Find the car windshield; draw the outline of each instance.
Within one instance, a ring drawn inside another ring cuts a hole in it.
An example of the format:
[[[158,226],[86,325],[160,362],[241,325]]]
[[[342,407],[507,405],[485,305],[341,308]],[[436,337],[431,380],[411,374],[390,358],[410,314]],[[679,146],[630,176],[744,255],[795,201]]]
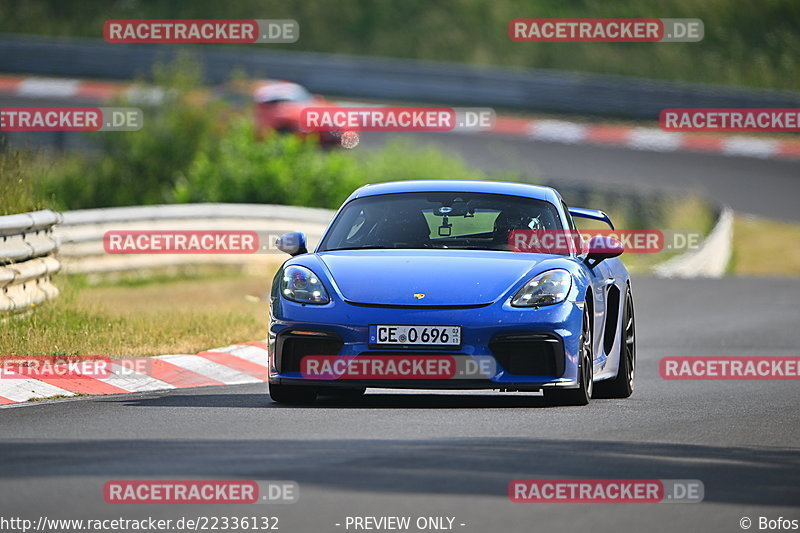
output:
[[[556,208],[546,201],[514,196],[479,193],[400,193],[359,198],[347,204],[336,219],[320,246],[319,251],[386,248],[407,249],[446,248],[450,249],[511,250],[509,238],[513,230],[550,230],[563,229]]]

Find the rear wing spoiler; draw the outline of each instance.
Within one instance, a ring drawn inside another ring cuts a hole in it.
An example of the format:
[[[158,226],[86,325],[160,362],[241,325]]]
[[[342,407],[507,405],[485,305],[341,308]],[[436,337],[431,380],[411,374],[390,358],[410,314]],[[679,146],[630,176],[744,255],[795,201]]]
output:
[[[598,210],[583,208],[576,208],[568,208],[568,212],[574,217],[577,217],[595,220],[605,222],[612,230],[615,229],[613,224],[609,217],[605,212]]]

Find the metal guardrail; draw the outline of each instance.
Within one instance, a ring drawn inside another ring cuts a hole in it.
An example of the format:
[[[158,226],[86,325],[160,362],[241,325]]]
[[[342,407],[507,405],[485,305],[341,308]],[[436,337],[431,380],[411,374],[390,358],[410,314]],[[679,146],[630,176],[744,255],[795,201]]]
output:
[[[681,83],[619,76],[490,66],[475,66],[453,63],[287,51],[253,47],[247,48],[109,44],[97,39],[7,35],[0,36],[0,71],[52,75],[114,79],[149,78],[156,60],[167,60],[188,49],[202,62],[207,79],[215,84],[227,81],[234,72],[243,72],[252,77],[284,78],[303,84],[312,91],[354,97],[543,111],[548,112],[655,119],[662,108],[691,107],[800,107],[800,92],[759,90],[722,86]]]
[[[0,312],[5,313],[21,312],[57,296],[59,291],[51,282],[51,277],[60,270],[60,262],[55,256],[58,250],[58,243],[53,234],[53,227],[62,219],[58,213],[48,210],[0,217]]]
[[[260,266],[272,260],[282,252],[246,254],[107,254],[103,245],[103,236],[107,231],[186,230],[242,230],[263,232],[275,237],[290,231],[301,231],[307,234],[309,246],[315,246],[335,211],[323,209],[263,204],[207,204],[160,205],[79,210],[63,213],[63,223],[56,229],[64,271],[68,273],[103,273],[198,264],[231,264]]]

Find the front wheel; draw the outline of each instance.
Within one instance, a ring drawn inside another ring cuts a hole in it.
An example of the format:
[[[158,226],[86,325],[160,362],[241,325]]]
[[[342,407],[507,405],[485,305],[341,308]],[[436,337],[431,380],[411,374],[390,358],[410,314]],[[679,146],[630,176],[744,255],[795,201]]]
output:
[[[623,311],[622,332],[622,344],[620,350],[620,358],[617,376],[611,380],[597,383],[597,391],[603,398],[627,398],[633,394],[636,362],[635,321],[633,299],[629,287],[626,292],[625,306]]]
[[[316,400],[317,394],[314,388],[304,386],[277,384],[269,384],[269,393],[272,400],[277,403],[290,404],[311,404]]]
[[[588,404],[592,397],[594,384],[593,379],[593,342],[591,322],[591,314],[587,303],[584,307],[579,359],[578,377],[579,387],[575,389],[544,389],[545,398],[551,405],[574,406],[583,406]]]

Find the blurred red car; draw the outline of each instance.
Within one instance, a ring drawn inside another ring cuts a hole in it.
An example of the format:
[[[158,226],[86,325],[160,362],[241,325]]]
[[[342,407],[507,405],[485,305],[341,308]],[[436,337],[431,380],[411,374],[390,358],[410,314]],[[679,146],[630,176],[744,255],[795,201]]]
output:
[[[263,80],[255,83],[252,91],[252,95],[255,107],[255,122],[258,133],[263,135],[270,131],[274,131],[304,136],[315,135],[319,137],[319,143],[325,147],[341,144],[343,132],[335,131],[313,132],[304,131],[300,123],[302,109],[309,107],[340,107],[317,95],[313,95],[300,85],[295,83],[279,80]],[[345,139],[352,136],[355,132],[345,132]]]

